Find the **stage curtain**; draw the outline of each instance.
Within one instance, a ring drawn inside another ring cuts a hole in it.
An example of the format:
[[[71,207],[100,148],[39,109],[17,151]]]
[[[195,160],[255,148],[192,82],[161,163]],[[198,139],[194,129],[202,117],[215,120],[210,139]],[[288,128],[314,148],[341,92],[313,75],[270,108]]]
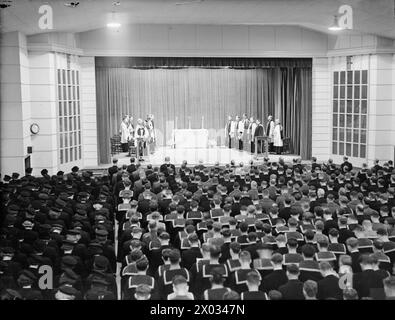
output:
[[[300,154],[303,159],[311,159],[312,125],[312,102],[311,95],[312,81],[310,69],[298,68],[289,68],[287,69],[281,69],[281,96],[280,111],[277,111],[276,116],[282,123],[284,130],[284,137],[290,138],[290,147],[291,153]]]
[[[145,119],[148,113],[154,114],[158,145],[167,145],[171,137],[173,128],[188,128],[189,118],[193,129],[200,128],[203,120],[203,127],[209,130],[209,137],[219,145],[224,143],[224,128],[228,114],[233,116],[245,113],[249,116],[259,117],[265,124],[267,116],[271,114],[288,122],[284,124],[285,131],[293,140],[297,139],[302,132],[303,124],[293,124],[294,120],[302,121],[302,117],[294,117],[292,121],[286,117],[290,112],[298,113],[298,108],[310,108],[311,114],[311,103],[301,106],[302,99],[311,100],[311,89],[301,85],[302,79],[302,73],[292,71],[300,68],[233,69],[229,68],[215,69],[192,68],[176,69],[154,69],[104,68],[96,67],[97,92],[99,156],[101,163],[110,163],[110,137],[119,132],[122,117],[126,114],[133,115],[135,124],[138,118]],[[294,140],[292,152],[297,153],[302,152],[301,145]],[[291,99],[281,100],[289,92],[295,96]],[[294,74],[298,74],[297,80],[293,79]],[[300,155],[305,157],[308,153]],[[294,133],[299,135],[290,135]]]

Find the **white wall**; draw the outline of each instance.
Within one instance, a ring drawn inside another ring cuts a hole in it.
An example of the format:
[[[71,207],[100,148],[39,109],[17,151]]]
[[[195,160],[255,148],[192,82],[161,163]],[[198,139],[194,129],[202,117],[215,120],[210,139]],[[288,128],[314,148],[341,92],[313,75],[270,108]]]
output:
[[[368,127],[367,146],[367,155],[365,159],[357,158],[350,158],[353,163],[360,166],[366,161],[370,166],[376,158],[382,161],[387,161],[394,158],[395,134],[395,108],[394,71],[395,67],[394,60],[394,54],[367,54],[353,56],[353,62],[351,70],[368,70],[368,84],[369,88],[368,97],[368,116],[367,123]],[[343,71],[347,70],[346,56],[336,56],[330,58],[330,83],[333,83],[333,71]],[[342,156],[335,155],[331,154],[331,145],[332,139],[331,135],[332,125],[332,112],[330,111],[329,133],[328,138],[330,151],[330,155],[336,163],[342,163]],[[331,92],[329,99],[331,101],[332,94]]]
[[[369,128],[368,135],[368,160],[371,165],[376,158],[382,161],[394,159],[395,135],[395,63],[395,54],[379,54],[371,56],[370,61],[370,90],[369,117],[368,124]]]
[[[51,52],[35,52],[29,54],[31,94],[31,121],[38,124],[40,128],[40,132],[36,135],[32,136],[32,144],[33,148],[32,161],[33,174],[39,175],[41,170],[47,168],[50,174],[56,173],[58,166],[57,116],[57,102],[56,69],[55,54]]]
[[[374,159],[385,161],[394,158],[395,134],[395,61],[394,54],[384,52],[395,52],[394,41],[390,39],[386,39],[371,35],[344,34],[337,36],[328,36],[328,67],[325,72],[325,58],[313,58],[313,147],[312,154],[319,159],[333,158],[335,163],[341,163],[344,156],[332,155],[332,105],[333,83],[333,71],[347,71],[347,56],[353,56],[352,70],[368,70],[369,78],[368,83],[369,87],[368,98],[368,121],[367,154],[365,159],[351,157],[351,161],[360,167],[365,161],[372,165]]]
[[[332,110],[333,84],[333,73],[336,71],[347,71],[347,60],[346,56],[334,56],[329,59],[330,87],[330,96],[329,129],[329,144],[330,156],[334,161],[334,162],[339,164],[343,162],[343,155],[338,155],[332,154],[332,122],[333,114]],[[370,79],[370,59],[371,55],[354,55],[352,61],[351,70],[368,70],[368,76]],[[349,157],[350,161],[357,166],[361,167],[364,162],[367,162],[367,158],[357,158]],[[369,137],[367,137],[367,157],[369,150]],[[368,113],[369,109],[370,102],[369,100],[370,92],[368,92]],[[372,89],[368,79],[368,88]],[[368,131],[369,127],[370,120],[368,115]]]
[[[10,174],[17,171],[20,175],[24,174],[24,160],[27,155],[27,147],[31,145],[30,136],[30,94],[29,71],[29,62],[27,56],[27,51],[26,38],[23,34],[16,32],[1,34],[1,54],[0,63],[1,77],[0,81],[1,89],[0,136],[0,145],[1,151],[0,158],[1,174]]]
[[[331,96],[331,79],[329,69],[329,59],[325,57],[325,58],[313,58],[312,83],[312,155],[316,157],[318,161],[327,161],[330,153],[330,128]]]
[[[81,73],[80,75],[81,109],[82,125],[83,161],[83,167],[94,167],[98,165],[97,131],[96,108],[96,91],[95,68],[95,57],[80,57],[79,61]]]
[[[373,35],[365,34],[340,34],[342,35],[330,36],[328,38],[328,44],[329,50],[356,50],[364,48],[366,49],[368,48],[373,49],[380,45],[385,43],[380,42],[379,38]]]
[[[325,56],[328,48],[326,35],[321,33],[295,26],[275,26],[209,25],[142,25],[130,25],[122,26],[119,31],[110,29],[99,29],[77,34],[77,47],[83,49],[85,55],[92,56],[170,56],[239,56],[300,57]]]

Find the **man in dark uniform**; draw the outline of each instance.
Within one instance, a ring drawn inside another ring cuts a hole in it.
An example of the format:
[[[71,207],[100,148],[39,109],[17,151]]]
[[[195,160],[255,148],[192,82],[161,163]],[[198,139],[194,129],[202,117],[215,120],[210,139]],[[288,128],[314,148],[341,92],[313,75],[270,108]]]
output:
[[[169,169],[172,169],[173,172],[175,172],[175,167],[174,165],[170,163],[170,157],[166,156],[168,157],[165,157],[165,163],[160,166],[160,172],[164,173],[167,178],[169,174]]]
[[[354,273],[353,278],[353,285],[354,289],[358,292],[358,296],[361,298],[367,297],[379,299],[383,299],[383,280],[381,275],[373,270],[374,260],[373,256],[369,254],[363,254],[360,258],[360,264],[363,272]]]
[[[339,286],[339,279],[337,275],[334,271],[332,265],[326,261],[322,261],[319,266],[323,277],[324,278],[317,282],[318,288],[317,298],[321,300],[329,299],[329,298],[333,299],[342,300],[343,298],[343,293]]]
[[[292,264],[287,266],[287,272],[288,282],[285,284],[279,287],[279,291],[280,291],[284,300],[304,300],[303,287],[303,282],[302,282],[298,279],[300,272],[299,273],[299,268],[296,264]]]
[[[183,276],[187,281],[190,285],[191,277],[188,269],[180,267],[181,257],[180,253],[178,249],[172,249],[169,253],[169,257],[170,265],[169,269],[163,271],[163,275],[158,279],[158,283],[160,295],[162,299],[166,299],[166,298],[173,290],[173,284],[172,282],[175,276]]]
[[[251,272],[255,272],[258,276],[261,281],[261,275],[256,269],[252,269],[250,265],[252,261],[250,252],[246,251],[242,251],[239,256],[240,256],[240,261],[241,267],[236,270],[232,273],[228,281],[229,287],[240,294],[241,293],[248,290],[247,282],[247,275]]]
[[[112,292],[114,296],[117,296],[117,286],[115,277],[113,273],[109,271],[109,262],[107,258],[105,256],[101,255],[96,255],[93,260],[92,272],[90,274],[87,278],[85,282],[87,287],[91,287],[92,281],[96,278],[102,279],[108,283],[108,287],[111,292]]]
[[[252,137],[253,139],[253,141],[251,143],[251,151],[252,153],[255,152],[255,147],[257,147],[257,152],[260,153],[262,152],[262,141],[259,141],[257,146],[255,146],[255,141],[256,137],[260,137],[264,136],[264,129],[259,119],[257,119],[256,122],[256,127]]]
[[[386,300],[395,300],[395,276],[390,276],[383,281],[384,287],[384,291],[386,296]]]
[[[144,284],[148,285],[152,291],[152,297],[156,299],[158,298],[158,285],[156,280],[152,276],[147,275],[148,265],[148,259],[144,256],[136,262],[137,274],[130,276],[128,282],[127,286],[123,292],[123,300],[135,300],[135,295],[136,289],[139,285]]]
[[[221,269],[217,270],[215,267],[212,271],[212,278],[210,279],[211,283],[211,288],[204,291],[203,296],[204,300],[223,300],[223,295],[231,291],[231,289],[227,287],[224,287],[224,282],[225,280],[221,271]]]
[[[173,291],[174,292],[169,295],[168,294],[167,300],[194,300],[195,298],[194,294],[191,292],[189,292],[189,286],[186,278],[181,275],[176,275],[178,276],[175,276],[172,282],[173,284]]]
[[[116,300],[116,296],[110,291],[108,289],[108,282],[102,279],[96,278],[92,280],[91,286],[87,291],[85,295],[85,300]]]
[[[268,300],[267,294],[266,293],[259,290],[259,288],[261,284],[261,278],[256,272],[252,271],[247,274],[247,279],[246,277],[247,283],[248,291],[242,292],[240,296],[241,300]]]
[[[198,269],[192,280],[192,290],[195,294],[197,299],[202,298],[203,292],[211,287],[210,279],[212,275],[212,270],[215,268],[220,271],[222,275],[226,278],[228,277],[228,271],[225,265],[219,263],[220,254],[221,252],[219,247],[213,246],[209,246],[210,256],[208,263],[203,264],[203,266]]]
[[[273,266],[273,271],[264,277],[263,282],[263,290],[267,293],[272,290],[278,290],[279,287],[287,283],[288,279],[286,273],[283,269],[283,258],[281,254],[278,253],[274,253],[276,254],[273,254],[271,259]]]
[[[346,156],[342,159],[344,160],[342,164],[341,165],[341,169],[343,173],[350,172],[351,172],[353,168],[352,164],[348,161],[348,157]]]
[[[346,242],[347,249],[352,260],[352,269],[354,273],[361,272],[361,265],[360,267],[359,261],[361,253],[359,252],[358,245],[358,240],[355,238],[348,238]]]
[[[304,282],[308,280],[318,281],[322,279],[321,271],[320,271],[318,262],[314,260],[316,250],[314,246],[310,244],[306,244],[302,246],[302,255],[304,259],[304,260],[299,263],[300,274],[299,281],[300,279],[303,283]]]
[[[170,243],[170,235],[166,232],[161,232],[158,238],[160,242],[160,245],[156,247],[151,248],[149,251],[149,255],[148,257],[150,265],[150,271],[155,272],[158,267],[162,264],[163,264],[162,255],[162,250],[169,248],[172,248],[172,245]]]
[[[17,291],[24,301],[25,300],[42,300],[43,298],[41,292],[38,290],[34,289],[35,285],[37,281],[37,278],[31,271],[27,270],[23,270],[19,276],[17,280],[18,286],[19,284],[19,288]]]
[[[199,245],[199,239],[196,233],[192,233],[187,237],[190,247],[190,248],[182,252],[182,264],[186,269],[190,270],[192,266],[195,262],[197,258],[202,258],[202,257]]]

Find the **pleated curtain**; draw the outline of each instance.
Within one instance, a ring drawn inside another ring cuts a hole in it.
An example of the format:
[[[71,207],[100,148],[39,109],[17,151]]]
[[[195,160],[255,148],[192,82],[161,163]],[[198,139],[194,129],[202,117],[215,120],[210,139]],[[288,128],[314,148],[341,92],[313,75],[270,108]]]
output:
[[[311,68],[258,68],[254,69],[208,68],[191,68],[175,69],[163,68],[145,69],[96,67],[97,105],[97,125],[100,163],[110,163],[110,138],[119,131],[122,117],[127,114],[134,117],[134,123],[139,118],[145,119],[148,114],[154,114],[158,145],[168,145],[174,128],[188,128],[190,122],[192,129],[201,128],[203,119],[203,127],[209,130],[209,137],[220,145],[224,143],[224,128],[228,115],[237,115],[246,114],[262,120],[265,126],[267,116],[271,114],[283,123],[285,136],[291,137],[291,152],[306,158],[311,157]]]

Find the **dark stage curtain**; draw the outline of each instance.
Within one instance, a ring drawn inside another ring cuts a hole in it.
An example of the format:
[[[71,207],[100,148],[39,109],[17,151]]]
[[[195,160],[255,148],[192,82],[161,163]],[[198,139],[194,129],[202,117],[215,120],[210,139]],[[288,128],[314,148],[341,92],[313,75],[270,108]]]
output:
[[[276,114],[280,114],[279,118],[284,128],[284,137],[290,137],[290,149],[292,153],[300,154],[303,159],[311,159],[312,135],[312,82],[311,69],[299,68],[289,69],[281,69],[281,109]]]
[[[134,122],[139,118],[145,118],[148,113],[154,114],[158,145],[167,145],[177,121],[177,128],[188,128],[189,118],[192,128],[201,128],[202,117],[204,117],[204,128],[209,129],[210,139],[215,139],[218,145],[224,144],[224,129],[227,116],[245,113],[249,116],[259,117],[265,126],[268,114],[280,119],[284,127],[284,136],[291,138],[291,153],[299,154],[304,158],[310,158],[311,151],[311,68],[286,67],[241,69],[223,68],[186,68],[178,69],[112,68],[96,66],[97,101],[97,121],[100,163],[110,163],[110,137],[118,132],[123,114],[128,114],[134,116]]]

